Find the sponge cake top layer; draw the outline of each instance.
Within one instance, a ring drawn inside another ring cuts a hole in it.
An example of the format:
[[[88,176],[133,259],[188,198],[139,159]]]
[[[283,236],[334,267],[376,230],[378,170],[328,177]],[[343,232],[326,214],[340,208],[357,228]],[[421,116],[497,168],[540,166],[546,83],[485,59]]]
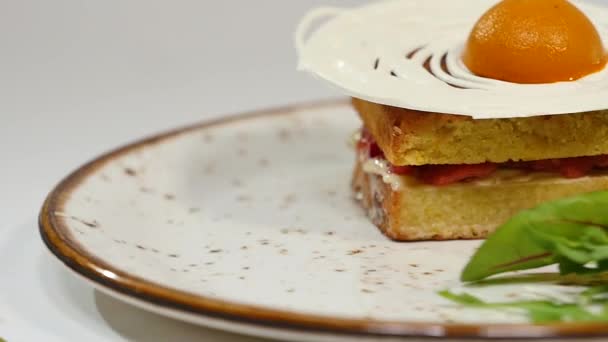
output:
[[[353,99],[353,104],[364,124],[373,136],[389,161],[394,165],[461,164],[472,164],[488,162],[502,163],[511,160],[522,161],[589,156],[608,154],[608,110],[562,115],[520,118],[475,120],[466,116],[423,112],[378,104],[358,99]]]

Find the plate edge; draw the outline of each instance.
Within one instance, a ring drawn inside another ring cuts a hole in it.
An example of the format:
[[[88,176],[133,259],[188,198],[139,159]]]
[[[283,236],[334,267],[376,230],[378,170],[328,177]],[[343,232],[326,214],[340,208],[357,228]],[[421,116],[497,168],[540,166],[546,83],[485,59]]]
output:
[[[195,130],[263,117],[277,115],[286,115],[297,111],[346,106],[348,102],[343,100],[329,100],[282,107],[226,116],[189,125],[153,135],[127,144],[103,154],[82,165],[59,182],[47,196],[38,215],[39,233],[46,247],[68,268],[93,282],[98,283],[122,294],[156,305],[184,312],[241,323],[300,331],[314,331],[339,335],[417,338],[494,338],[501,339],[582,338],[608,337],[608,325],[599,323],[538,325],[526,324],[454,324],[411,322],[398,322],[348,319],[304,314],[235,303],[201,296],[178,290],[174,290],[120,271],[91,255],[78,245],[66,230],[64,219],[54,213],[61,210],[69,196],[87,176],[113,159],[133,150],[169,139]],[[114,276],[109,277],[107,271]]]

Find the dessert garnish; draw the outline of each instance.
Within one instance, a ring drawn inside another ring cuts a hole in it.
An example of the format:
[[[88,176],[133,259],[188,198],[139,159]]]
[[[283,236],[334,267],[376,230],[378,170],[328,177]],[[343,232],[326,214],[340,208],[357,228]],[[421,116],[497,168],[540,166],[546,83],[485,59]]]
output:
[[[606,65],[607,55],[599,33],[593,24],[583,12],[566,0],[504,0],[495,5],[478,20],[468,38],[463,55],[464,63],[470,71],[479,76],[516,83],[546,83],[576,80],[602,69]]]
[[[493,119],[568,114],[608,109],[608,70],[607,66],[608,8],[587,2],[559,0],[478,0],[456,1],[426,0],[381,1],[355,8],[321,8],[313,10],[303,18],[296,33],[296,43],[299,60],[297,68],[310,73],[352,97],[379,104],[432,113],[456,114],[479,119]]]
[[[518,282],[529,286],[539,283],[552,283],[573,287],[575,291],[568,291],[567,300],[557,300],[548,296],[544,299],[508,301],[493,303],[488,303],[468,293],[455,293],[451,291],[441,291],[441,295],[452,301],[468,307],[488,309],[522,309],[534,323],[597,321],[608,321],[608,192],[595,192],[545,203],[535,208],[520,212],[503,225],[484,242],[465,267],[461,275],[462,280],[479,286],[486,285]],[[560,273],[532,273],[490,278],[499,274],[509,274],[514,271],[530,270],[556,264]]]

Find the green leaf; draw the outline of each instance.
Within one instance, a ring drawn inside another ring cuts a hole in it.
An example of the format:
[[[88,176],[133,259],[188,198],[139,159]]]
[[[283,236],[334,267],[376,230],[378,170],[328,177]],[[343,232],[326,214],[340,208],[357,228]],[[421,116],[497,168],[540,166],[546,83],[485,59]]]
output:
[[[600,260],[598,263],[597,267],[600,272],[608,272],[608,259],[606,260]]]
[[[468,307],[484,309],[518,309],[523,311],[533,323],[543,324],[541,323],[568,322],[587,322],[608,321],[608,315],[605,310],[599,314],[595,314],[588,310],[583,305],[576,303],[557,303],[546,300],[524,301],[489,303],[482,300],[469,294],[455,294],[449,291],[443,291],[438,294],[455,303]]]
[[[480,299],[466,293],[460,294],[455,294],[450,291],[447,290],[439,292],[441,296],[452,301],[463,305],[474,306],[482,306],[487,305]]]
[[[584,265],[590,262],[596,262],[608,259],[608,234],[604,229],[593,226],[586,226],[579,224],[569,224],[569,231],[562,231],[553,226],[535,226],[528,229],[530,236],[538,245],[555,254],[570,261],[580,265]]]
[[[593,303],[599,303],[608,304],[608,285],[597,286],[591,287],[582,292],[579,296],[579,302],[586,304]]]
[[[466,266],[461,275],[462,281],[477,281],[499,273],[536,268],[557,263],[561,260],[568,260],[572,263],[565,262],[563,270],[572,270],[577,261],[588,260],[597,261],[608,258],[607,236],[608,222],[608,192],[593,192],[574,197],[567,198],[545,203],[535,208],[520,212],[503,225],[485,241]],[[598,263],[605,270],[608,263]]]
[[[588,269],[584,266],[580,264],[565,258],[559,258],[558,262],[560,274],[565,275],[572,274],[576,274],[580,275],[594,273],[593,271]]]

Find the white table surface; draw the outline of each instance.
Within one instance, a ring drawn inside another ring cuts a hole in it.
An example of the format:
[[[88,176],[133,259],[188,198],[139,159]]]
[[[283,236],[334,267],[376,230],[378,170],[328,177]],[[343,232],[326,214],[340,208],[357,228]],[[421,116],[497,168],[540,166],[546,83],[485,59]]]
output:
[[[151,0],[0,0],[0,336],[8,341],[259,341],[255,339],[207,330],[147,313],[100,294],[73,276],[48,253],[38,237],[36,217],[44,197],[60,179],[86,161],[107,150],[147,135],[192,122],[254,109],[339,96],[335,91],[306,75],[296,72],[292,36],[294,25],[306,9],[319,5],[350,5],[365,2],[361,0],[232,0],[212,1],[190,0],[169,1]]]

